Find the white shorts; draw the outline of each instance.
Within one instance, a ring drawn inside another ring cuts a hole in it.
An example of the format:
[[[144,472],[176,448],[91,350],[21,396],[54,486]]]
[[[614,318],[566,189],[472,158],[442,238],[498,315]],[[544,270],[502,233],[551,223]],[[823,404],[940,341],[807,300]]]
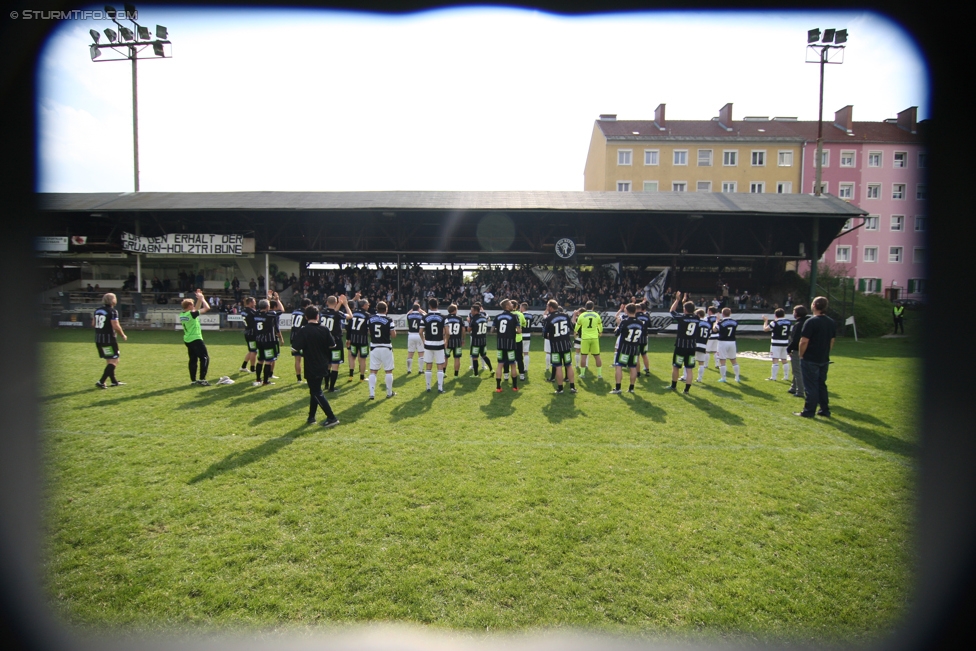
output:
[[[423,362],[431,364],[438,364],[438,365],[446,363],[445,349],[425,349],[424,351]]]
[[[706,353],[718,353],[718,346],[719,340],[716,338],[709,338],[706,347]]]
[[[696,350],[695,358],[698,363],[703,365],[707,364],[708,358],[708,352],[706,351]]]
[[[718,359],[736,359],[736,341],[718,341]]]
[[[370,364],[370,371],[375,371],[384,370],[391,373],[394,369],[394,358],[392,348],[378,347],[372,349],[369,356]]]
[[[786,351],[787,346],[775,345],[771,346],[770,353],[772,359],[787,359],[790,357]]]
[[[530,345],[531,341],[532,340],[523,338],[522,345],[523,343],[522,351],[523,349],[523,353],[527,353],[530,352]]]
[[[424,345],[419,333],[408,333],[407,344],[407,353],[424,352]]]
[[[544,352],[547,354],[551,353],[551,343],[549,339],[544,339]]]

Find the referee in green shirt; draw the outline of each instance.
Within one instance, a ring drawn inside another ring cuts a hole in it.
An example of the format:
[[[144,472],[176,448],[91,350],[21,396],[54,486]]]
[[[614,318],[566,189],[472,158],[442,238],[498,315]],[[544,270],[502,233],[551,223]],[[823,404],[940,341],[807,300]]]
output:
[[[587,366],[587,355],[593,355],[596,362],[598,379],[602,379],[602,363],[600,352],[599,338],[603,330],[602,318],[599,313],[593,311],[594,305],[592,301],[588,301],[585,305],[585,311],[576,317],[575,332],[579,333],[581,341],[581,347],[580,380],[584,377]]]
[[[200,314],[208,312],[210,307],[205,299],[201,290],[197,289],[195,293],[195,300],[187,298],[181,302],[182,310],[179,317],[184,333],[184,342],[187,348],[189,357],[189,369],[191,384],[197,384],[203,386],[211,386],[206,379],[209,365],[209,355],[203,340],[199,318]],[[197,380],[198,363],[200,372],[200,379]]]

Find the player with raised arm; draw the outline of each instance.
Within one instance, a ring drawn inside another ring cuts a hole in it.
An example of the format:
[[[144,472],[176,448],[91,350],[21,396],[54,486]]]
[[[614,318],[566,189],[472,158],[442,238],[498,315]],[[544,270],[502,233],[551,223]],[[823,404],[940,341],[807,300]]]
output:
[[[291,349],[291,353],[294,358],[295,364],[295,370],[297,378],[297,382],[302,382],[302,352],[300,348],[296,348],[295,343],[295,336],[306,324],[305,310],[312,304],[311,300],[303,297],[300,308],[292,312],[292,324],[289,337]]]
[[[648,313],[648,306],[646,300],[637,303],[637,311],[636,318],[642,322],[644,329],[642,337],[640,354],[643,363],[645,377],[650,375],[649,367],[648,348],[648,336],[650,333],[650,327],[651,319]]]
[[[674,301],[670,309],[671,316],[677,328],[672,364],[672,380],[670,390],[676,390],[679,373],[683,366],[685,387],[684,393],[689,394],[692,382],[692,371],[695,365],[696,344],[699,319],[694,313],[695,307],[693,302],[688,301],[688,293],[676,292]],[[682,308],[682,313],[677,311],[680,304]]]
[[[775,320],[770,321],[766,315],[763,316],[763,330],[771,333],[771,342],[770,353],[772,361],[771,376],[767,380],[776,381],[780,364],[783,368],[783,380],[789,380],[790,367],[787,363],[788,358],[787,347],[790,342],[790,337],[793,321],[785,317],[785,310],[777,308],[774,313]]]
[[[468,330],[470,334],[470,356],[474,375],[479,377],[479,358],[483,360],[488,371],[492,373],[493,369],[487,353],[487,335],[489,328],[488,320],[483,311],[480,303],[473,303],[469,317]]]
[[[493,329],[496,334],[497,350],[497,361],[495,369],[496,383],[496,392],[502,392],[501,384],[503,367],[507,374],[516,360],[516,335],[521,329],[518,318],[511,311],[512,303],[509,299],[504,299],[501,304],[503,312],[496,316],[494,320]],[[518,376],[512,371],[511,376],[513,391],[518,391]]]
[[[203,341],[199,318],[200,315],[209,311],[210,307],[205,298],[202,291],[198,288],[194,292],[195,299],[184,299],[181,304],[182,310],[179,317],[184,333],[184,341],[187,348],[189,359],[188,365],[191,383],[203,386],[211,386],[206,379],[209,366],[209,356],[206,346]],[[196,379],[199,362],[200,380]]]
[[[640,342],[644,334],[644,323],[637,318],[637,307],[635,303],[630,303],[625,306],[625,315],[617,327],[614,333],[617,337],[618,345],[614,359],[616,387],[611,393],[620,395],[623,369],[628,367],[630,375],[630,384],[628,392],[633,394],[637,377],[640,352]]]
[[[528,313],[529,304],[526,302],[521,302],[519,311],[523,314],[525,323],[522,326],[523,330],[522,335],[522,357],[524,372],[523,374],[527,377],[527,374],[530,367],[530,355],[531,341],[532,315]],[[526,379],[521,376],[520,379]]]
[[[553,371],[553,377],[557,386],[554,394],[560,395],[563,393],[564,370],[570,386],[570,393],[576,393],[573,364],[573,327],[569,317],[561,310],[556,300],[551,299],[547,302],[546,315],[543,325],[543,335],[549,346]]]
[[[393,390],[393,382],[394,360],[392,348],[392,338],[396,337],[396,332],[393,321],[387,316],[388,306],[384,301],[378,301],[375,314],[369,318],[367,324],[367,330],[370,341],[370,357],[369,400],[375,399],[376,375],[381,368],[385,371],[386,398],[393,398],[396,394]]]
[[[107,389],[106,380],[111,379],[110,385],[114,387],[126,384],[117,380],[115,376],[115,372],[120,358],[117,336],[121,336],[125,342],[127,338],[119,322],[119,316],[115,307],[118,299],[114,293],[106,293],[103,297],[103,305],[94,311],[92,322],[92,326],[95,330],[95,341],[100,359],[105,359],[106,365],[100,380],[94,384],[98,389]]]
[[[714,370],[720,370],[720,364],[718,350],[719,333],[713,329],[713,327],[719,318],[718,313],[718,308],[714,306],[708,306],[706,312],[706,319],[709,323],[709,327],[712,328],[708,343],[707,342],[706,353],[711,355],[714,363]],[[706,369],[708,365],[706,359]]]
[[[527,321],[524,315],[520,309],[520,305],[515,300],[510,300],[512,308],[512,314],[516,316],[520,326],[521,332],[516,335],[516,348],[515,350],[516,364],[520,380],[525,380],[524,349],[524,336],[527,329]]]
[[[363,299],[356,301],[356,307],[348,321],[347,332],[347,345],[350,355],[350,382],[354,374],[354,361],[358,358],[359,363],[360,381],[365,380],[367,357],[370,351],[369,346],[369,334],[367,330],[367,322],[370,317],[369,310],[370,305],[368,300]],[[357,292],[356,297],[360,296]]]
[[[256,298],[249,296],[244,299],[244,305],[241,312],[244,325],[244,337],[248,352],[247,353],[240,369],[241,373],[254,373],[257,354],[257,347],[255,337],[255,331],[253,317],[256,311]],[[250,367],[248,370],[248,362],[250,362]]]
[[[420,333],[424,346],[425,379],[428,393],[432,388],[432,366],[437,365],[437,379],[438,393],[445,393],[443,386],[446,363],[445,351],[447,340],[447,334],[444,324],[444,317],[438,310],[438,302],[436,298],[430,298],[428,302],[428,312],[423,318]]]
[[[580,369],[580,378],[584,378],[587,367],[587,356],[592,355],[596,362],[598,379],[602,379],[602,363],[599,338],[603,330],[602,316],[593,310],[595,304],[589,300],[585,305],[585,310],[576,317],[575,331],[580,333],[581,343],[580,352],[581,356]]]
[[[708,357],[707,347],[712,331],[712,324],[706,319],[706,311],[701,308],[695,310],[695,314],[699,319],[699,323],[696,336],[696,360],[698,364],[698,375],[696,382],[703,383],[704,373],[707,367]]]
[[[458,377],[463,354],[464,324],[462,319],[457,314],[457,305],[451,304],[448,308],[448,314],[444,320],[444,326],[447,337],[447,344],[446,355],[454,357],[454,376]]]
[[[326,307],[321,316],[321,324],[329,329],[337,346],[332,351],[332,366],[328,380],[327,387],[329,392],[337,392],[336,385],[339,367],[344,359],[344,349],[342,339],[342,334],[346,318],[352,315],[346,295],[342,294],[338,297],[331,295],[326,299]]]
[[[423,341],[420,334],[421,325],[426,313],[421,308],[419,303],[414,303],[406,316],[407,326],[407,350],[406,373],[408,376],[411,372],[414,353],[418,353],[418,364],[422,364],[424,349]],[[418,375],[420,370],[418,367]]]
[[[727,362],[731,359],[735,382],[740,383],[740,368],[737,363],[736,354],[737,354],[735,336],[738,324],[736,320],[731,318],[731,308],[722,308],[722,317],[713,326],[713,330],[719,333],[719,354],[721,376],[718,382],[727,382]]]
[[[257,302],[257,311],[253,317],[255,325],[255,337],[257,348],[257,359],[255,379],[253,386],[266,386],[274,384],[272,380],[274,366],[280,351],[281,338],[278,328],[278,319],[283,312],[283,307],[277,298],[277,293],[270,299],[262,299]]]

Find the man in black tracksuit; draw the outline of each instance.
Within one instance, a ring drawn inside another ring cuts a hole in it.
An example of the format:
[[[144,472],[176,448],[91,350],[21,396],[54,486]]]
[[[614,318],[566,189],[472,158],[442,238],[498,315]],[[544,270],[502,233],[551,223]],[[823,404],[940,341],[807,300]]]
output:
[[[303,352],[305,376],[310,395],[308,424],[315,424],[316,409],[320,405],[328,418],[320,424],[324,427],[331,427],[340,424],[322,390],[323,381],[331,375],[332,358],[331,351],[337,346],[329,329],[321,326],[319,322],[319,310],[314,306],[308,306],[305,311],[306,326],[294,334],[292,346]]]

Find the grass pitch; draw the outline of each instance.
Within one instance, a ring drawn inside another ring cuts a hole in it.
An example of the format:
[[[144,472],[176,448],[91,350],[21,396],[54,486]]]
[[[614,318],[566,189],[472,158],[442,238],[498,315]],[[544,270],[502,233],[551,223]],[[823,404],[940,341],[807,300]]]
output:
[[[405,339],[396,339],[396,397],[368,402],[366,385],[340,371],[340,394],[328,396],[342,424],[332,429],[306,425],[308,390],[295,382],[291,355],[281,356],[276,386],[252,388],[249,376],[236,374],[245,354],[241,334],[204,332],[212,359],[210,379],[230,374],[236,385],[204,387],[189,385],[185,348],[177,332],[130,332],[117,377],[128,385],[103,391],[93,388],[103,368],[88,332],[51,332],[43,346],[47,528],[46,581],[53,608],[68,622],[87,627],[285,629],[337,623],[392,621],[475,632],[569,627],[643,636],[777,637],[801,640],[870,639],[892,629],[910,601],[915,467],[915,396],[920,363],[907,340],[838,341],[829,380],[833,418],[811,421],[791,416],[803,403],[786,393],[786,382],[767,382],[770,362],[740,358],[743,384],[719,384],[713,369],[688,397],[668,391],[671,338],[651,338],[652,378],[640,378],[636,395],[607,395],[612,386],[611,339],[603,339],[605,382],[587,374],[576,395],[555,396],[544,378],[542,350],[532,350],[529,379],[519,392],[494,393],[494,380],[465,376],[455,379],[449,365],[446,395],[425,392],[423,376],[405,376]],[[740,350],[768,351],[767,340],[744,340]]]

